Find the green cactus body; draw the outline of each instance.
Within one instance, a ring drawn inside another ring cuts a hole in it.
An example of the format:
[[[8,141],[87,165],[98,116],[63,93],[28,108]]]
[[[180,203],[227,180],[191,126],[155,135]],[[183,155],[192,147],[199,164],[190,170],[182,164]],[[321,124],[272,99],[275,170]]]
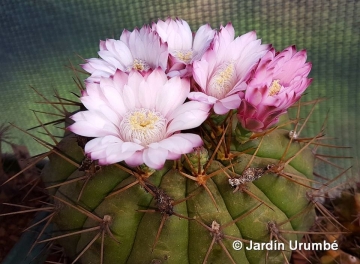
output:
[[[291,180],[265,169],[269,164],[278,164],[289,142],[288,134],[290,130],[278,128],[263,136],[242,144],[234,139],[231,144],[231,153],[235,158],[220,160],[215,158],[206,169],[206,175],[212,176],[201,186],[190,177],[196,177],[190,171],[186,161],[182,162],[184,166],[175,166],[173,161],[166,162],[164,168],[147,177],[139,178],[124,170],[119,164],[104,166],[92,173],[78,170],[78,166],[84,158],[83,149],[77,145],[75,134],[67,135],[59,144],[56,151],[49,156],[50,161],[42,174],[44,182],[49,186],[72,180],[74,181],[51,189],[57,209],[54,221],[59,232],[53,236],[69,234],[58,241],[73,260],[80,254],[79,262],[86,263],[105,263],[204,263],[251,263],[265,263],[265,258],[270,263],[284,263],[284,256],[290,260],[290,250],[248,250],[244,248],[250,245],[244,242],[242,250],[235,250],[232,245],[234,240],[241,239],[265,243],[271,241],[283,242],[299,240],[302,236],[301,231],[308,230],[314,220],[314,210],[305,196],[309,188],[302,185],[310,185],[308,179],[312,179],[313,157],[311,150],[298,142],[292,142],[283,159],[284,163],[297,154],[284,168],[284,172],[296,176]],[[258,179],[249,182],[235,189],[229,183],[229,177],[239,177],[247,167],[258,168],[264,172]],[[169,209],[159,209],[163,202],[171,205]],[[111,193],[122,188],[125,190],[107,198]],[[76,177],[90,176],[76,182]],[[276,231],[269,232],[270,226],[276,227]],[[152,186],[147,191],[143,186]],[[185,178],[184,174],[192,176]],[[257,149],[262,138],[261,146]],[[210,154],[215,150],[209,149]]]

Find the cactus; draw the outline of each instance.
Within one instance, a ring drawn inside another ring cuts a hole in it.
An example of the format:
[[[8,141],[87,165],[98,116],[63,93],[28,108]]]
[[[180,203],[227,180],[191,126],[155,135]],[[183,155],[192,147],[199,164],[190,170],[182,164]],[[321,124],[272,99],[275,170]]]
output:
[[[313,168],[316,156],[314,148],[323,137],[323,129],[312,137],[302,138],[298,135],[304,128],[318,101],[309,102],[314,105],[305,120],[300,117],[304,104],[298,100],[311,82],[307,77],[312,65],[306,62],[306,51],[297,52],[293,46],[277,54],[270,45],[261,45],[253,31],[234,39],[234,28],[229,24],[216,31],[205,25],[198,30],[192,43],[183,43],[182,50],[173,42],[175,38],[172,34],[186,34],[182,39],[193,39],[186,21],[168,19],[132,32],[124,31],[120,40],[107,40],[100,43],[100,58],[86,60],[82,67],[90,74],[84,89],[79,78],[77,82],[81,92],[80,110],[70,113],[59,108],[52,102],[47,101],[64,115],[62,121],[66,121],[66,132],[60,142],[40,123],[55,144],[50,144],[38,138],[38,142],[49,148],[49,161],[41,175],[53,205],[46,207],[50,213],[46,221],[56,223],[52,238],[37,241],[41,243],[57,241],[73,263],[180,263],[282,263],[290,261],[289,241],[299,241],[314,223],[316,205],[308,195],[314,190]],[[296,117],[290,118],[286,112],[291,107],[296,107]],[[72,102],[59,97],[59,103],[64,106]],[[149,53],[146,57],[137,46]]]
[[[195,36],[204,42],[193,47],[192,52],[178,50],[170,40],[177,27],[186,27],[186,21],[169,19],[155,24],[152,31],[146,26],[132,32],[124,32],[119,41],[109,40],[100,43],[100,59],[91,59],[82,67],[92,75],[87,79],[86,88],[81,90],[84,110],[71,115],[66,136],[52,151],[49,163],[42,173],[43,180],[50,190],[55,204],[51,218],[61,233],[43,242],[57,239],[74,262],[80,259],[82,263],[196,263],[242,262],[258,263],[266,259],[273,264],[290,258],[288,243],[299,239],[314,221],[314,209],[306,198],[306,192],[311,189],[314,155],[310,147],[321,135],[301,142],[294,133],[294,123],[298,124],[300,116],[293,120],[286,117],[286,110],[298,100],[311,81],[307,76],[312,66],[306,62],[306,53],[290,47],[278,54],[268,45],[261,45],[252,31],[229,42],[228,35],[234,35],[231,23],[216,32],[206,25],[202,26]],[[153,61],[154,57],[139,57],[131,40],[142,39],[147,50],[146,40],[160,38],[151,48],[160,59]],[[237,49],[229,62],[225,56],[220,60],[216,57],[241,42],[251,59],[244,59],[242,48]],[[128,67],[118,52],[126,44],[136,60]],[[285,247],[273,250],[245,249],[256,244],[277,242]],[[165,75],[162,61],[165,48],[162,41],[167,42],[170,61]],[[277,72],[278,67],[293,66],[286,74]],[[109,56],[120,60],[117,65]],[[205,67],[206,63],[211,64],[213,69]],[[193,53],[199,57],[191,59]],[[184,101],[187,97],[192,101]]]
[[[288,136],[289,132],[285,127],[278,127],[269,133],[240,144],[234,139],[231,143],[231,149],[226,158],[216,158],[223,155],[214,145],[208,149],[210,157],[204,165],[194,163],[187,157],[175,162],[166,162],[163,169],[149,172],[142,168],[130,169],[121,164],[98,167],[95,162],[86,165],[83,150],[77,143],[77,137],[73,134],[69,134],[58,144],[54,153],[49,156],[50,161],[42,173],[43,179],[52,191],[56,209],[53,220],[59,230],[66,231],[59,240],[69,256],[74,259],[81,254],[82,263],[155,263],[203,263],[218,263],[227,259],[230,264],[242,262],[259,263],[267,257],[270,263],[282,263],[284,256],[289,259],[289,251],[244,250],[234,250],[232,246],[233,240],[240,240],[248,247],[247,241],[260,242],[297,240],[301,238],[301,231],[308,230],[314,220],[314,208],[305,213],[309,204],[305,194],[312,176],[313,154],[306,144],[291,141]],[[213,140],[220,143],[220,135]],[[300,231],[298,235],[292,231]]]

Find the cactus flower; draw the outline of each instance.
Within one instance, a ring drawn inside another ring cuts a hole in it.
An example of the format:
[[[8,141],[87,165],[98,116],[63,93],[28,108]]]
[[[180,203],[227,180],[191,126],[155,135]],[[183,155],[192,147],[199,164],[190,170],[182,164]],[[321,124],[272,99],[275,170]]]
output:
[[[88,110],[76,113],[71,118],[76,122],[67,128],[80,136],[95,137],[86,144],[85,151],[93,160],[99,160],[99,164],[105,165],[124,161],[131,166],[137,166],[144,163],[149,167],[155,169],[161,169],[167,159],[173,160],[180,158],[181,154],[192,152],[195,147],[201,146],[203,142],[199,135],[188,133],[179,133],[180,131],[197,127],[207,118],[210,106],[199,102],[188,102],[184,103],[190,90],[189,80],[174,77],[169,80],[164,72],[160,69],[156,69],[149,74],[144,76],[138,72],[133,70],[128,74],[118,70],[112,78],[101,78],[99,83],[87,83],[86,90],[81,97],[81,101]]]
[[[70,102],[71,108],[80,105],[80,109],[71,114],[72,123],[66,128],[70,131],[58,142],[45,126],[55,122],[39,122],[56,145],[41,157],[49,157],[40,175],[49,195],[44,197],[49,215],[43,230],[51,223],[55,226],[51,239],[38,236],[36,243],[55,243],[62,246],[67,259],[73,263],[169,263],[173,264],[192,263],[289,263],[294,249],[315,222],[319,206],[313,184],[315,176],[314,167],[317,155],[310,143],[322,136],[322,130],[306,140],[297,137],[299,133],[291,124],[252,135],[252,131],[262,131],[275,123],[279,115],[284,112],[299,98],[311,81],[307,78],[312,64],[306,62],[306,52],[290,47],[278,54],[268,45],[263,45],[253,31],[236,38],[234,29],[230,23],[215,32],[206,24],[193,36],[186,21],[168,19],[132,32],[124,31],[119,40],[107,40],[100,43],[100,59],[90,59],[83,67],[91,74],[80,97],[81,104]],[[64,113],[63,118],[68,123],[67,101],[59,100]],[[324,211],[318,216],[328,218],[328,212]],[[295,138],[307,144],[293,144]],[[13,214],[29,212],[21,208]],[[210,111],[219,114],[209,117]],[[300,103],[297,115],[303,109]]]
[[[87,59],[85,64],[82,65],[83,69],[92,74],[87,80],[87,82],[99,82],[101,77],[110,77],[115,74],[116,70],[120,70],[124,72],[129,72],[132,70],[136,70],[140,72],[145,72],[150,69],[154,69],[160,67],[165,71],[167,66],[168,54],[167,45],[163,43],[156,32],[152,31],[149,26],[143,26],[140,30],[136,29],[131,32],[124,30],[119,40],[112,39],[108,39],[105,41],[100,41],[100,50],[98,54],[101,58],[95,58]]]
[[[267,54],[262,58],[253,73],[253,75],[247,86],[245,93],[241,92],[242,101],[238,111],[238,118],[244,128],[254,132],[260,132],[265,130],[271,126],[277,123],[280,115],[285,113],[289,107],[295,103],[301,96],[306,89],[310,84],[312,80],[307,78],[311,68],[311,63],[306,63],[307,56],[305,50],[297,52],[295,46],[290,46],[281,52],[276,54],[274,49],[269,50]]]
[[[215,31],[207,24],[200,27],[194,36],[187,22],[181,19],[174,20],[169,18],[165,21],[160,20],[155,24],[153,24],[153,28],[159,35],[162,40],[168,44],[170,56],[169,57],[169,65],[168,76],[189,76],[192,72],[192,64],[194,60],[199,60],[209,47],[214,37]]]
[[[220,31],[215,36],[212,46],[203,56],[200,61],[195,61],[193,65],[193,76],[199,87],[198,90],[189,94],[189,99],[199,101],[213,105],[215,113],[220,114],[226,114],[229,110],[238,108],[241,101],[238,92],[246,89],[248,79],[252,70],[256,65],[261,57],[269,50],[270,45],[261,45],[261,41],[257,39],[255,31],[250,32],[234,39],[235,32],[233,27],[229,22],[225,27],[221,27]]]

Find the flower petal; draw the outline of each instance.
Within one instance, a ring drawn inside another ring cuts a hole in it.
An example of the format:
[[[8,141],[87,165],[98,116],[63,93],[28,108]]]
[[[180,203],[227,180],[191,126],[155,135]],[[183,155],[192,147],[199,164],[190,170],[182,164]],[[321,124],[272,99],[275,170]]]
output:
[[[82,111],[75,114],[70,118],[76,122],[68,127],[68,129],[73,132],[80,135],[90,137],[102,137],[108,135],[117,135],[118,132],[117,127],[101,114],[101,113],[93,111]]]
[[[311,63],[306,63],[306,52],[302,51],[296,52],[295,46],[291,46],[276,55],[274,49],[270,49],[261,59],[252,74],[252,78],[248,83],[244,98],[238,111],[238,118],[245,129],[256,132],[260,132],[264,131],[273,125],[277,123],[280,115],[286,113],[287,109],[297,101],[305,90],[311,84],[311,79],[307,78],[311,67]]]
[[[180,134],[175,134],[159,142],[159,144],[162,148],[166,149],[170,152],[178,154],[184,154],[192,152],[194,148],[201,146],[203,142],[199,135],[188,133],[178,133]]]
[[[143,160],[146,165],[151,168],[156,169],[160,169],[164,166],[166,159],[168,155],[168,150],[159,147],[157,143],[153,143],[147,148],[143,151]]]
[[[240,96],[238,94],[234,94],[220,100],[215,103],[214,108],[214,112],[217,114],[226,114],[230,110],[238,108],[241,102]]]
[[[208,117],[211,106],[210,105],[194,101],[190,101],[182,105],[175,110],[169,117],[170,122],[167,129],[167,135],[170,135],[175,132],[182,130],[194,128],[200,126],[205,120]]]
[[[138,151],[136,152],[128,158],[124,160],[128,165],[133,167],[138,166],[144,163],[143,158],[143,151]]]
[[[211,28],[209,24],[208,24],[201,26],[197,31],[194,38],[193,47],[193,60],[200,60],[203,55],[205,52],[209,47],[214,37],[215,33],[215,31]]]
[[[92,159],[101,161],[99,162],[104,165],[116,163],[127,159],[132,156],[136,152],[145,148],[135,143],[129,142],[123,142],[120,138],[113,136],[106,136],[101,138],[96,138],[88,142],[85,146],[85,152],[90,155]]]
[[[218,99],[214,97],[206,95],[205,93],[201,92],[191,92],[190,94],[189,92],[188,98],[191,100],[205,103],[207,104],[211,104],[211,105],[215,104]]]
[[[174,77],[169,80],[164,86],[159,89],[158,95],[156,99],[155,109],[159,112],[168,118],[174,110],[178,107],[183,104],[187,97],[190,91],[190,85],[189,80],[185,79],[181,79],[178,77]]]

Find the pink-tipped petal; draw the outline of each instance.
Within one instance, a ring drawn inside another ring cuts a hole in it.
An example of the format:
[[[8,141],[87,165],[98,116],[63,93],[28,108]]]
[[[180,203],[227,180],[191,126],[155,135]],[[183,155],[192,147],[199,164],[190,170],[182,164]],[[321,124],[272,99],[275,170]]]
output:
[[[153,143],[152,145],[151,145],[143,151],[143,160],[146,165],[151,168],[157,169],[161,169],[164,165],[167,157],[168,155],[168,150],[162,148]]]
[[[82,93],[82,100],[89,110],[76,113],[71,117],[75,122],[68,129],[80,135],[96,138],[88,142],[85,147],[85,152],[93,159],[98,160],[99,164],[105,165],[124,161],[131,166],[137,166],[143,163],[152,168],[161,169],[167,159],[179,159],[180,155],[191,152],[193,148],[202,144],[200,137],[194,134],[180,134],[181,130],[196,128],[207,118],[211,106],[200,102],[192,101],[185,103],[190,90],[189,80],[176,77],[169,80],[161,68],[143,74],[132,69],[128,74],[118,71],[110,78],[101,77],[98,83],[87,83],[87,90]],[[129,42],[133,41],[130,35]],[[109,45],[109,49],[115,48]]]
[[[189,93],[190,89],[190,82],[186,79],[181,79],[178,77],[174,77],[167,82],[159,91],[158,96],[156,100],[155,109],[163,114],[164,116],[169,117],[169,115],[185,101]]]
[[[154,23],[152,28],[158,33],[163,42],[164,42],[168,45],[169,53],[169,58],[168,73],[170,77],[176,76],[187,77],[192,75],[192,68],[186,66],[192,65],[193,62],[201,59],[203,55],[209,48],[216,32],[208,25],[201,26],[196,33],[194,39],[190,27],[186,21],[179,19],[174,20],[169,18],[165,21],[160,20],[156,23]]]
[[[143,149],[143,147],[137,144],[129,142],[123,142],[120,138],[113,136],[106,136],[102,138],[96,138],[88,142],[85,147],[85,152],[90,155],[92,159],[97,160],[101,160],[101,164],[112,164],[126,159],[133,155],[136,152]]]
[[[132,155],[129,158],[125,159],[125,162],[130,166],[135,167],[140,165],[144,163],[143,158],[143,153],[142,151],[138,151],[136,152]]]
[[[203,142],[199,135],[187,133],[180,133],[171,136],[159,142],[159,144],[163,149],[167,149],[170,152],[178,154],[185,154],[193,151],[194,148],[202,145],[204,143]]]
[[[119,70],[125,72],[129,72],[132,70],[140,71],[144,76],[147,71],[161,67],[165,72],[168,58],[168,49],[167,44],[163,43],[157,33],[153,31],[150,27],[145,25],[140,30],[136,29],[131,32],[124,30],[119,40],[109,39],[100,42],[100,50],[98,53],[101,59],[96,58],[88,59],[84,65],[82,65],[83,69],[92,74],[86,81],[89,82],[99,82],[100,77],[112,77],[118,69]]]
[[[259,62],[252,75],[245,92],[245,96],[242,95],[242,102],[238,110],[238,118],[244,128],[251,131],[258,132],[264,131],[278,122],[279,116],[285,113],[289,107],[293,105],[301,96],[304,91],[311,84],[311,79],[307,78],[312,64],[306,62],[306,52],[302,51],[296,52],[295,46],[291,46],[276,55],[274,49],[270,49]]]
[[[270,45],[262,45],[260,40],[256,39],[256,32],[250,32],[234,39],[234,29],[230,23],[224,27],[221,27],[220,31],[215,35],[212,48],[207,50],[200,61],[195,61],[193,67],[193,77],[196,82],[201,88],[203,93],[211,97],[215,97],[217,101],[213,103],[215,113],[224,114],[230,110],[237,108],[240,103],[236,100],[234,95],[241,91],[245,90],[253,69],[258,63],[260,58],[265,55],[270,48]]]
[[[82,111],[74,114],[71,118],[76,122],[67,128],[74,133],[84,136],[91,137],[100,137],[108,135],[117,135],[117,130],[116,125],[113,124],[99,112]]]
[[[184,104],[179,107],[169,116],[169,120],[172,120],[168,126],[167,130],[167,134],[171,134],[177,131],[188,129],[201,125],[205,120],[208,116],[210,108],[209,104],[206,104],[194,101],[191,101]]]
[[[217,98],[210,96],[209,96],[202,92],[191,92],[190,94],[189,92],[188,98],[193,101],[196,101],[212,105],[216,103],[218,100]]]
[[[193,60],[200,60],[203,55],[207,50],[210,46],[210,45],[213,40],[215,33],[215,31],[210,27],[211,26],[207,24],[202,26],[201,26],[196,33],[194,38],[193,49]]]

